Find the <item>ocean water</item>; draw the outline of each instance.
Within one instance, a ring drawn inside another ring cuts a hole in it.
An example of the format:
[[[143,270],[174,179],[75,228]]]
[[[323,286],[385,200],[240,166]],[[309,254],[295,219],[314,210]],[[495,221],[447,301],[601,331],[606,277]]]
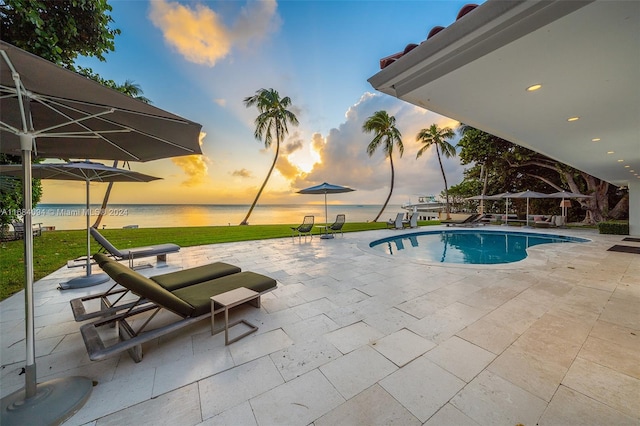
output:
[[[168,227],[224,226],[238,225],[245,217],[250,205],[234,205],[168,204],[110,204],[106,210],[99,228],[121,228],[125,226],[134,225],[143,228]],[[264,205],[258,204],[254,209],[249,219],[249,224],[300,224],[305,215],[314,215],[316,224],[323,224],[325,220],[324,204],[280,204]],[[82,204],[39,204],[33,212],[33,222],[54,227],[58,230],[86,229],[86,206]],[[328,205],[328,221],[332,224],[337,214],[345,214],[347,222],[363,222],[372,221],[383,205]],[[399,205],[388,205],[380,218],[380,221],[395,217],[397,212],[403,211]],[[91,218],[90,223],[93,224],[100,209],[100,205],[90,205]]]

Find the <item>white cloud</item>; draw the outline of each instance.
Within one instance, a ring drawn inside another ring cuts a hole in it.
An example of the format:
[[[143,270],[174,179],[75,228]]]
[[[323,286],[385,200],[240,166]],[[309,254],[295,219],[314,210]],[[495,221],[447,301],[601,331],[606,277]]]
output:
[[[275,0],[251,1],[242,8],[235,22],[230,27],[225,24],[219,14],[203,4],[197,4],[192,7],[164,0],[155,0],[150,3],[150,11],[149,16],[154,25],[162,31],[166,42],[175,48],[190,62],[211,66],[228,55],[234,47],[244,48],[252,42],[261,40],[280,25],[280,19],[277,14],[277,4]]]

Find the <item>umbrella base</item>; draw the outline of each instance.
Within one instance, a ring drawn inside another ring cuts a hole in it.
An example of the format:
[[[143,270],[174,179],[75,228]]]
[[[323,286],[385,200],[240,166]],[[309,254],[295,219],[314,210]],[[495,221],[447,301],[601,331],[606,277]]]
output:
[[[4,426],[16,425],[59,424],[74,415],[87,401],[91,393],[93,385],[91,380],[84,377],[75,376],[64,378],[58,378],[37,385],[36,394],[32,397],[25,400],[25,388],[22,389],[2,398],[2,410],[0,423]]]
[[[60,283],[59,288],[63,290],[67,289],[71,289],[88,287],[101,284],[110,280],[109,276],[105,274],[94,274],[90,275],[76,278],[64,283]]]
[[[323,239],[333,239],[334,237],[334,235],[332,234],[322,234],[320,238]]]

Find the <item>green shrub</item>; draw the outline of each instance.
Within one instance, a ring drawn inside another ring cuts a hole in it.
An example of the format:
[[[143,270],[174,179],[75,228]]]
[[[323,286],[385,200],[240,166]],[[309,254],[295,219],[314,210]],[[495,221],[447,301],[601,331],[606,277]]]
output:
[[[598,225],[599,233],[602,234],[625,235],[629,235],[629,223],[613,222],[599,222]]]

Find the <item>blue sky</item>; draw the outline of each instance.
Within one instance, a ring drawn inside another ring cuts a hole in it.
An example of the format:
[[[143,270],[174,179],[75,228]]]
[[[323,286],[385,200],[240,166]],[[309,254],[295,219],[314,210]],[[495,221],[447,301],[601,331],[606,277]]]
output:
[[[202,157],[187,157],[130,165],[135,170],[163,177],[162,181],[145,184],[116,184],[111,202],[134,203],[179,203],[230,204],[251,202],[269,169],[275,151],[253,137],[256,109],[244,107],[243,99],[261,88],[274,88],[283,96],[289,96],[300,124],[291,130],[282,145],[281,157],[261,199],[261,203],[297,203],[311,201],[294,193],[299,189],[326,181],[356,188],[358,192],[332,197],[334,203],[382,204],[388,192],[390,180],[390,165],[381,151],[370,158],[365,151],[373,135],[361,133],[362,122],[377,110],[385,109],[396,118],[405,146],[404,158],[394,157],[396,177],[392,203],[401,203],[422,194],[439,193],[444,187],[434,151],[416,160],[418,131],[435,123],[441,126],[456,126],[456,122],[410,105],[375,91],[366,80],[379,71],[379,59],[402,50],[409,43],[420,43],[434,25],[447,26],[453,22],[464,1],[221,1],[182,2],[155,0],[148,1],[111,1],[113,26],[123,31],[116,39],[116,50],[106,56],[106,63],[84,58],[78,64],[91,67],[102,76],[116,81],[133,80],[156,106],[203,124]],[[45,183],[43,202],[80,202],[83,198],[83,186],[50,181]],[[453,185],[462,179],[462,167],[457,159],[444,160],[448,182]],[[91,201],[98,202],[104,191],[95,183]]]

